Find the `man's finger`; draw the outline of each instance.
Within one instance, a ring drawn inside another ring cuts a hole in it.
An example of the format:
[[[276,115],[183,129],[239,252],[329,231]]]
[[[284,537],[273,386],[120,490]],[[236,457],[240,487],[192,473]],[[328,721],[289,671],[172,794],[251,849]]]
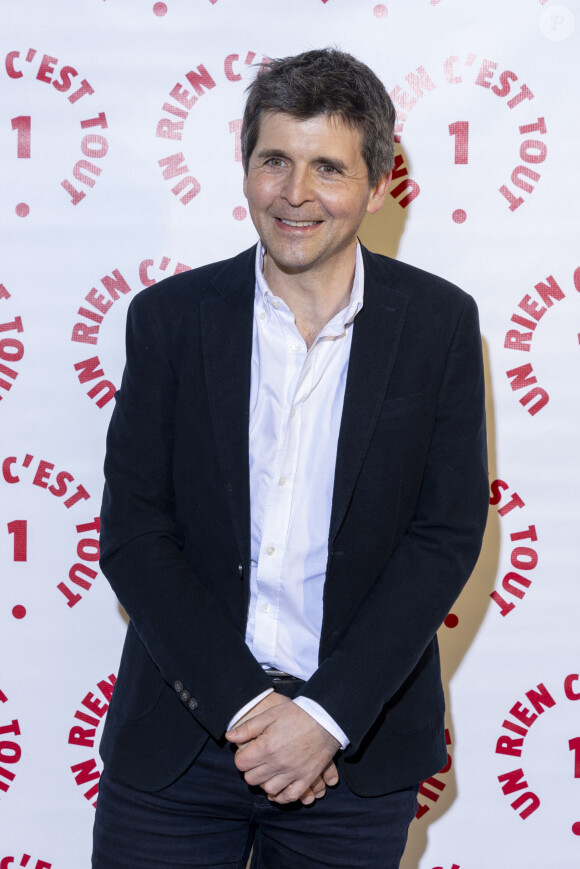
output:
[[[268,764],[259,764],[245,770],[241,769],[236,760],[236,765],[243,774],[246,781],[250,786],[259,786],[265,789],[265,783],[272,780],[275,776],[275,771]],[[279,785],[278,790],[282,790],[292,779],[288,777]]]
[[[318,797],[316,795],[310,788],[300,797],[300,802],[305,805],[310,805],[314,803]]]
[[[257,740],[252,740],[237,749],[234,758],[235,764],[239,771],[243,773],[262,767],[269,769],[270,773],[266,778],[270,777],[277,772],[284,772],[283,768],[275,770],[271,768],[269,752],[261,743],[257,745]]]
[[[261,713],[238,725],[225,733],[226,739],[231,742],[239,744],[243,744],[247,743],[261,735],[269,722],[269,718],[265,722],[266,713]]]
[[[292,775],[273,775],[270,771],[270,776],[263,777],[263,779],[259,784],[269,798],[276,799],[278,795],[284,792],[293,782]],[[252,784],[254,781],[254,769],[244,776],[245,780],[249,783],[248,776],[252,779]],[[306,791],[307,787],[303,787],[301,791]]]
[[[269,798],[273,801],[280,804],[286,804],[298,801],[299,799],[301,802],[304,795],[306,800],[309,796],[305,796],[310,789],[306,785],[304,781],[293,781],[285,788],[276,794],[272,794]]]
[[[234,725],[226,734],[229,741],[238,742],[236,736],[238,736],[237,729],[244,724],[268,710],[280,705],[291,702],[290,699],[274,691],[261,700],[249,710]],[[246,744],[248,739],[240,739],[241,743]],[[234,735],[234,730],[237,733]]]
[[[319,776],[310,786],[309,790],[311,791],[316,799],[320,799],[325,795],[326,791],[326,785],[324,780],[322,776]]]
[[[307,790],[300,798],[300,802],[304,805],[311,805],[315,802],[317,798],[311,789],[307,789]],[[276,796],[267,794],[267,798],[272,802],[280,802]]]
[[[326,785],[333,786],[337,784],[339,780],[338,770],[334,762],[331,762],[322,773],[322,778]]]

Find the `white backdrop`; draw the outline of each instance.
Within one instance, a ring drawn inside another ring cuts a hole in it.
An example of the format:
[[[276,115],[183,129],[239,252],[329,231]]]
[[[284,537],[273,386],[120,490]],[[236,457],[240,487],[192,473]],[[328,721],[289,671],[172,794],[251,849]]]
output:
[[[580,864],[580,710],[578,486],[580,323],[579,179],[577,170],[579,47],[578,3],[573,0],[388,0],[166,0],[3,0],[0,51],[1,244],[0,291],[0,869],[83,869],[90,864],[90,839],[100,768],[97,746],[121,650],[126,621],[96,563],[104,439],[123,365],[126,306],[135,292],[166,275],[234,254],[256,240],[242,192],[239,129],[245,87],[260,60],[334,43],[365,60],[384,81],[400,112],[396,179],[383,211],[365,223],[361,237],[370,247],[440,274],[474,294],[480,308],[488,384],[491,505],[484,550],[473,578],[440,631],[448,709],[449,762],[421,791],[419,815],[412,825],[403,869],[572,869]]]

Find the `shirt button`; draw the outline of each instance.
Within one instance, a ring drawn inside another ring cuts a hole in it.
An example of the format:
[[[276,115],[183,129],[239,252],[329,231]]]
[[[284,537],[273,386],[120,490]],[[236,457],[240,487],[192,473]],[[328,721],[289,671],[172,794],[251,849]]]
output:
[[[280,308],[280,304],[275,298],[272,302],[272,307],[276,309],[278,309]]]
[[[290,412],[290,418],[294,418],[296,412],[294,407],[293,406]]]
[[[266,553],[271,556],[272,555],[275,553],[275,548],[273,545],[269,545],[266,549]]]
[[[268,603],[264,603],[261,607],[262,612],[267,613],[270,609],[270,604]]]
[[[291,345],[291,350],[294,352],[298,352],[300,349],[300,344],[296,343],[295,343]]]
[[[266,318],[266,314],[265,312],[261,312],[259,315],[261,321],[264,321]]]
[[[286,478],[283,476],[282,475],[279,479],[279,485],[281,486],[285,486],[287,481],[286,482]]]

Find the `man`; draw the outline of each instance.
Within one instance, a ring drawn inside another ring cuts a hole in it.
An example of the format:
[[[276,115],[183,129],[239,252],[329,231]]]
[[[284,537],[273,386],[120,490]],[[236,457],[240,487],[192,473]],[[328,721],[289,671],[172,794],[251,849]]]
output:
[[[176,276],[139,294],[129,309],[127,333],[127,363],[109,433],[102,524],[102,567],[131,620],[101,747],[105,764],[95,824],[94,869],[213,866],[244,867],[253,843],[253,867],[398,867],[416,805],[417,784],[445,764],[444,706],[435,633],[476,563],[488,500],[481,353],[476,307],[471,297],[439,278],[364,250],[356,239],[363,216],[381,209],[393,166],[394,109],[383,86],[369,68],[345,53],[323,49],[271,62],[250,87],[242,131],[244,188],[260,243],[235,258]]]

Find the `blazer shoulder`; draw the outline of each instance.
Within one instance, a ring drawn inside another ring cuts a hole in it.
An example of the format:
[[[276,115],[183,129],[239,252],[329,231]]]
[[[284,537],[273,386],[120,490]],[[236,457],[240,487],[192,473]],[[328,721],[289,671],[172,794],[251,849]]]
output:
[[[255,246],[233,257],[211,263],[168,277],[138,293],[130,303],[131,314],[147,313],[163,320],[170,319],[174,316],[183,316],[192,306],[196,307],[205,297],[229,293],[238,283],[253,279]]]
[[[453,283],[439,276],[417,267],[386,256],[363,249],[365,272],[365,279],[373,279],[383,283],[406,296],[409,302],[415,302],[421,305],[443,305],[450,308],[463,308],[467,305],[476,305],[471,295]]]

